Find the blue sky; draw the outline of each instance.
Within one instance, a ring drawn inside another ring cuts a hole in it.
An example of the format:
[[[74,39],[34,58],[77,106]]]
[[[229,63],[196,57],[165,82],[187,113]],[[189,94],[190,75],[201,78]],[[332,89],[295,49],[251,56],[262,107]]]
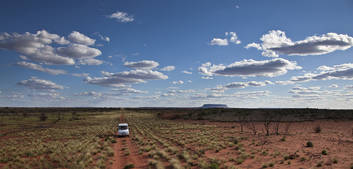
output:
[[[302,0],[294,1],[272,0],[267,1],[259,0],[246,1],[242,0],[195,0],[191,1],[181,0],[152,0],[148,1],[132,0],[108,1],[104,0],[47,2],[49,1],[2,1],[0,16],[2,23],[0,29],[0,78],[0,106],[104,106],[113,107],[126,106],[130,107],[149,106],[198,106],[208,103],[223,103],[233,107],[288,107],[353,108],[353,48],[353,2],[349,0]]]

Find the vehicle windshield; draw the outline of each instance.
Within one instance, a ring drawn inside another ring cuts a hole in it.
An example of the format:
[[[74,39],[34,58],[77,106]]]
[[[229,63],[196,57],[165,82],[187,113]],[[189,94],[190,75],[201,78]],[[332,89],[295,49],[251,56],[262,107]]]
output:
[[[119,126],[119,130],[127,130],[128,128],[128,126]]]

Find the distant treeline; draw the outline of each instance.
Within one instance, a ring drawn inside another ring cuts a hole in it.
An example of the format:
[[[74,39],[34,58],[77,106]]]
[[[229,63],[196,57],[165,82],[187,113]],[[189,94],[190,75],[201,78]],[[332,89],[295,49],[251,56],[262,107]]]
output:
[[[144,111],[158,113],[159,118],[171,119],[200,120],[223,121],[265,121],[269,120],[274,121],[305,121],[325,119],[342,120],[353,120],[353,110],[323,109],[301,108],[290,108],[270,109],[272,108],[265,109],[257,108],[259,109],[231,108],[212,108],[208,109],[196,108],[160,108],[156,109],[152,108],[145,108],[141,109],[133,109],[136,111]]]
[[[200,120],[223,121],[265,121],[269,120],[274,121],[302,121],[326,119],[341,120],[353,120],[353,110],[325,109],[299,108],[277,108],[279,109],[271,108],[255,108],[251,109],[243,108],[210,108],[206,109],[202,108],[103,108],[84,107],[76,108],[38,108],[2,107],[0,110],[0,114],[13,115],[26,113],[30,114],[35,113],[35,114],[40,113],[91,113],[98,114],[102,112],[125,110],[140,112],[148,112],[157,114],[159,118],[170,119]]]
[[[51,107],[28,107],[1,107],[0,110],[0,114],[8,114],[8,115],[20,113],[26,113],[30,114],[35,113],[69,113],[74,112],[78,113],[91,112],[91,113],[95,112],[99,113],[100,112],[105,112],[109,111],[120,110],[120,108],[97,108],[87,107],[71,108]]]

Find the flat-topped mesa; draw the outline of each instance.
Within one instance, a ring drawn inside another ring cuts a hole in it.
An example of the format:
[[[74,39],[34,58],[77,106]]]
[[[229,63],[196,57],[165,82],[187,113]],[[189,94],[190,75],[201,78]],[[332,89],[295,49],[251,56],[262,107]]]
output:
[[[227,108],[229,107],[225,104],[205,104],[200,108]]]

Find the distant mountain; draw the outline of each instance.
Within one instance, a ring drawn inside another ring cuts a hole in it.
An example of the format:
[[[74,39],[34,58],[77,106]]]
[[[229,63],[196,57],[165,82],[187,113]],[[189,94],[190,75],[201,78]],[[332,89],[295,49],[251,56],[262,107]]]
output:
[[[227,105],[223,104],[205,104],[200,108],[228,108]]]

